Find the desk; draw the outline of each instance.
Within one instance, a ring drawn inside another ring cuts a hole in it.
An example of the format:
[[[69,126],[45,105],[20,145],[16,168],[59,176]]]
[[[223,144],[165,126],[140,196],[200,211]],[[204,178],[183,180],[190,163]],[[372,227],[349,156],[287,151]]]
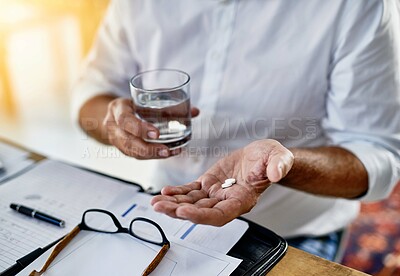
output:
[[[319,276],[323,275],[336,276],[361,276],[366,274],[344,266],[333,262],[331,262],[300,250],[289,246],[288,250],[286,254],[278,263],[268,274],[268,276],[300,276],[304,275],[311,276]]]
[[[314,275],[318,276],[322,275],[337,276],[361,276],[366,274],[341,265],[333,262],[331,262],[305,252],[289,246],[289,248],[286,254],[278,263],[268,274],[268,276],[293,276]],[[33,160],[38,161],[45,159],[45,157],[30,151],[30,155]],[[0,138],[0,142],[5,142],[18,147],[18,145],[5,141]]]

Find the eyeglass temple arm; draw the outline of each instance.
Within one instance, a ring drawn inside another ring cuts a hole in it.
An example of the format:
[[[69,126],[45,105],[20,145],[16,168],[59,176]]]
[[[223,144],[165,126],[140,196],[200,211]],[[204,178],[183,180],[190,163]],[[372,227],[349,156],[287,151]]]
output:
[[[55,247],[43,266],[39,272],[35,270],[30,273],[30,276],[39,276],[43,274],[57,256],[73,238],[79,233],[81,229],[80,229],[79,225],[78,225],[59,242]]]
[[[170,244],[168,243],[166,244],[164,244],[159,252],[153,260],[146,269],[142,272],[142,276],[146,276],[150,274],[158,265],[161,261],[167,252],[170,247]]]

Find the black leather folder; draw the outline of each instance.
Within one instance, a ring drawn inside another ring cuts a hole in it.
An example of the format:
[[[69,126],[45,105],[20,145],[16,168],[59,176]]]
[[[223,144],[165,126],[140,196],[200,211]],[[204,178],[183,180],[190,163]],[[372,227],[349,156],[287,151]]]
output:
[[[287,241],[268,229],[243,218],[238,218],[249,222],[249,228],[242,237],[227,254],[231,256],[242,259],[243,261],[235,271],[230,275],[238,275],[251,276],[265,275],[285,255],[288,247]]]

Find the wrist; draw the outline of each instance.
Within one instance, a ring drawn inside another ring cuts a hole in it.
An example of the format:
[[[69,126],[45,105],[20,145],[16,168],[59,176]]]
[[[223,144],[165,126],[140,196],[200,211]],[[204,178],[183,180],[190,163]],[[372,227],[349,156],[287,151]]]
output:
[[[90,136],[103,143],[109,144],[106,126],[103,122],[106,116],[108,111],[108,107],[109,103],[116,99],[117,97],[113,95],[107,94],[103,94],[94,97],[88,100],[81,108],[79,112],[79,124],[82,129]]]

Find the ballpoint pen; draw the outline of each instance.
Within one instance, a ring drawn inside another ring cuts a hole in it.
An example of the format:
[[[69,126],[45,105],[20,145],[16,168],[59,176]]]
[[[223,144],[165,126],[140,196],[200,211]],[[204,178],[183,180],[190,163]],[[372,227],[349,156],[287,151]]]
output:
[[[22,214],[50,223],[61,227],[65,227],[65,221],[51,216],[25,206],[13,203],[10,203],[10,208]]]

